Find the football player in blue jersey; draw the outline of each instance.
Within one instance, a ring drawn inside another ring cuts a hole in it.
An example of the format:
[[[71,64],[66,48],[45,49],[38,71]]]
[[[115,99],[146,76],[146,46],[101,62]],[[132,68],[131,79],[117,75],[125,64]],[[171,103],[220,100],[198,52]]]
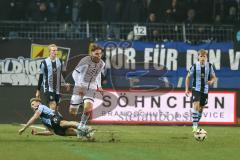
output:
[[[189,96],[189,89],[190,77],[194,78],[193,79],[192,88],[192,94],[193,108],[192,112],[193,126],[193,132],[196,132],[198,128],[198,124],[202,116],[203,109],[205,105],[206,105],[208,101],[208,97],[209,85],[211,85],[215,82],[216,78],[215,72],[211,63],[207,62],[207,51],[202,49],[198,52],[198,62],[197,62],[191,66],[186,77],[185,86],[185,92],[186,96]]]
[[[41,100],[38,98],[32,98],[30,101],[31,106],[32,110],[33,108],[34,114],[29,120],[25,126],[18,131],[20,135],[31,125],[39,118],[41,119],[42,124],[48,128],[48,131],[42,132],[34,132],[35,135],[52,135],[54,134],[62,136],[78,136],[78,138],[84,138],[84,137],[88,138],[92,138],[94,131],[94,130],[87,126],[83,128],[82,125],[80,129],[80,125],[78,122],[72,121],[67,121],[63,119],[59,112],[53,110],[46,106],[42,104],[41,105]]]

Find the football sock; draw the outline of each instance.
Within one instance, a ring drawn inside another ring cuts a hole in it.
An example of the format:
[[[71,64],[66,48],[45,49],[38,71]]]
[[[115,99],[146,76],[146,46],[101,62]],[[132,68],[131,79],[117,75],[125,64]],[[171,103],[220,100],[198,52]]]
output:
[[[193,123],[193,127],[198,127],[199,117],[199,112],[197,111],[193,108],[192,111],[192,117]]]
[[[198,117],[198,123],[201,119],[202,117],[202,112],[199,112]]]
[[[83,112],[80,123],[80,126],[85,126],[90,116],[90,112]]]

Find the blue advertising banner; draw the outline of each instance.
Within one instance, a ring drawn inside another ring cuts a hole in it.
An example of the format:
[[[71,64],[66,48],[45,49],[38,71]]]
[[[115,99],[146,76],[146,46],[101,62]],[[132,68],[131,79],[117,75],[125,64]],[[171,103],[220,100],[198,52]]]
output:
[[[184,88],[185,84],[185,78],[187,71],[191,66],[191,65],[197,61],[197,50],[204,49],[208,51],[208,61],[213,64],[216,74],[218,78],[216,83],[212,86],[215,88],[240,88],[239,81],[240,83],[240,52],[234,50],[234,46],[232,42],[220,43],[208,43],[196,45],[193,45],[182,42],[166,42],[162,43],[144,42],[135,41],[131,42],[127,41],[123,42],[105,41],[96,42],[105,48],[106,74],[113,87],[118,88],[138,87],[163,88]]]

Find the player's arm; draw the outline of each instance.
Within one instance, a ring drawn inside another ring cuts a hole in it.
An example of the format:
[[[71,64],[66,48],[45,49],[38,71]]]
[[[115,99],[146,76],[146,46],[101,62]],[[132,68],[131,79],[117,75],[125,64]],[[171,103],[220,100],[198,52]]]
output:
[[[217,78],[215,74],[213,74],[212,73],[211,78],[208,82],[209,85],[211,85],[215,82]]]
[[[103,94],[103,90],[101,84],[101,73],[98,73],[100,74],[96,77],[97,89],[101,94]]]
[[[43,74],[41,74],[40,73],[39,78],[36,94],[36,97],[39,98],[40,98],[40,91],[43,80]]]
[[[31,125],[40,117],[41,113],[42,112],[36,111],[34,115],[32,116],[24,127],[19,130],[19,133],[20,135]]]
[[[189,70],[185,79],[185,95],[188,96],[189,96],[189,91],[190,93],[189,89],[190,81],[190,77],[193,75],[195,67],[195,64],[191,66]]]
[[[190,73],[188,73],[185,80],[185,95],[188,96],[189,96],[189,91],[190,77]]]
[[[212,65],[211,64],[210,73],[211,77],[209,81],[208,82],[209,85],[211,85],[215,82],[217,78],[215,74],[215,72]]]
[[[100,91],[102,95],[103,93],[102,94],[103,91],[101,83],[102,78],[101,77],[101,73],[104,71],[105,63],[104,63],[101,69],[101,71],[98,75],[96,79],[97,86],[99,93]]]
[[[39,98],[40,98],[40,92],[41,86],[43,82],[44,67],[43,61],[40,66],[40,71],[38,83],[36,94],[36,97]]]
[[[36,131],[38,130],[32,129],[31,133],[32,135],[45,136],[49,136],[54,135],[53,131],[52,130],[48,130],[40,132]]]

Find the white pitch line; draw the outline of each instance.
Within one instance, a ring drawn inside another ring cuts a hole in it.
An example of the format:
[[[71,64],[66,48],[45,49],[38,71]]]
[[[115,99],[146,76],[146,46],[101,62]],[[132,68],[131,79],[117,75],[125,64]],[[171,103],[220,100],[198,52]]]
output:
[[[110,131],[106,130],[107,131],[101,130],[96,130],[97,133],[119,133],[119,131],[112,131],[108,130]]]

